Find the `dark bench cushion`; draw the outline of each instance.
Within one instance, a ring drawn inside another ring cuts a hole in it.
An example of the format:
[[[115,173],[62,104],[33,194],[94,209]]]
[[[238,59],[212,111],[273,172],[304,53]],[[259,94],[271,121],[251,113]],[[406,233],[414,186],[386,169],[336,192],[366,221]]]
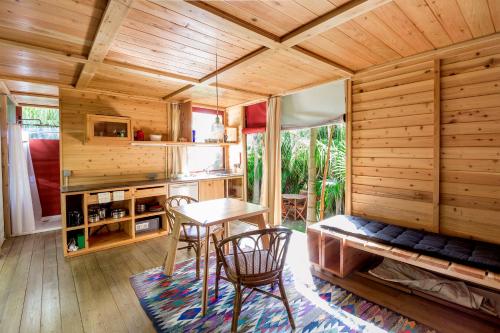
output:
[[[469,266],[488,270],[493,272],[500,273],[500,246],[483,242],[447,236],[388,224],[359,217],[353,216],[338,215],[321,222],[321,227],[352,236],[385,244],[450,261],[464,264]]]

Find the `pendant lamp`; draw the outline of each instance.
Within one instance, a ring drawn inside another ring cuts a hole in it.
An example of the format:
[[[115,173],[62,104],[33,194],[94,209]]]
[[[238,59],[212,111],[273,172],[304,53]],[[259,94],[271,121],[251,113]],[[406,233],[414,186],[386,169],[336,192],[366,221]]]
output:
[[[219,116],[219,99],[218,78],[218,56],[216,51],[216,73],[215,77],[216,81],[216,99],[217,115],[215,121],[211,126],[212,138],[218,142],[223,142],[225,129],[223,125]]]

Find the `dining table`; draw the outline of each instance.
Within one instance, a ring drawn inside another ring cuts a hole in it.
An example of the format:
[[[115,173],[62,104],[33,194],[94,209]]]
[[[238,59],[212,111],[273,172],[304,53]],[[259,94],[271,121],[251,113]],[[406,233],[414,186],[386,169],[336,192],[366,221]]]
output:
[[[164,268],[164,273],[168,276],[172,276],[174,272],[176,252],[177,250],[182,223],[192,223],[206,229],[205,236],[204,259],[204,266],[201,296],[201,310],[203,317],[206,313],[208,297],[209,256],[210,240],[210,230],[222,226],[224,227],[225,235],[229,235],[231,222],[241,221],[257,225],[259,229],[266,229],[265,215],[270,210],[260,205],[250,203],[236,199],[230,198],[224,198],[188,204],[173,208],[172,211],[175,216],[175,221],[172,229],[167,238],[167,253],[165,257]],[[263,239],[263,246],[267,248],[266,239]]]

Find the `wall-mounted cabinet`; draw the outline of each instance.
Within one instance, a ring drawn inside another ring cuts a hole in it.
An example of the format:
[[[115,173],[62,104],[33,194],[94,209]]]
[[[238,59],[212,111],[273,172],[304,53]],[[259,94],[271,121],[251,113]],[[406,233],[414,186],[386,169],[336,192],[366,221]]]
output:
[[[132,141],[131,124],[130,118],[126,117],[122,117],[110,116],[87,114],[86,135],[86,143],[100,143],[104,144],[123,143],[127,143]]]

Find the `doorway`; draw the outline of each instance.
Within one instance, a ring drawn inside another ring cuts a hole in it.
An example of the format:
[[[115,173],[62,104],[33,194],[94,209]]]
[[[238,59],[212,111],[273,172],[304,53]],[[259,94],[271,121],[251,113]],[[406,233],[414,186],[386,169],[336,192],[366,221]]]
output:
[[[60,188],[60,158],[59,149],[60,127],[59,110],[54,108],[29,107],[24,106],[21,111],[21,115],[18,115],[18,123],[22,125],[23,141],[27,143],[28,169],[35,219],[35,232],[47,231],[60,228],[61,221]]]

